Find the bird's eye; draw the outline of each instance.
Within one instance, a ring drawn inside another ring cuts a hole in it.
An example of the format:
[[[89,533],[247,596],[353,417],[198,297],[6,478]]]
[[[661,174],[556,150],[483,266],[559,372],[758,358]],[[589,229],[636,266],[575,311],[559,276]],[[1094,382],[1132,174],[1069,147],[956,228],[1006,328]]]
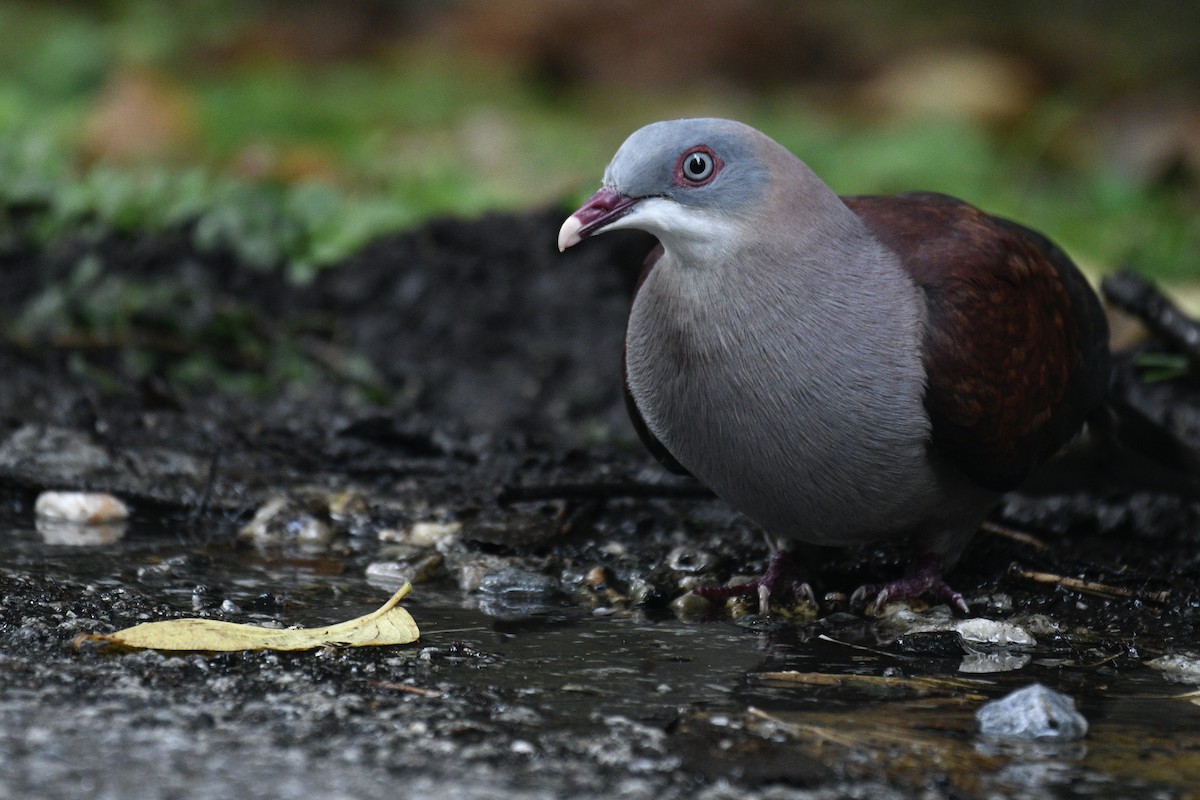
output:
[[[691,183],[702,183],[706,181],[713,175],[715,167],[713,156],[706,150],[697,149],[689,152],[684,155],[680,163],[680,173],[685,180]]]

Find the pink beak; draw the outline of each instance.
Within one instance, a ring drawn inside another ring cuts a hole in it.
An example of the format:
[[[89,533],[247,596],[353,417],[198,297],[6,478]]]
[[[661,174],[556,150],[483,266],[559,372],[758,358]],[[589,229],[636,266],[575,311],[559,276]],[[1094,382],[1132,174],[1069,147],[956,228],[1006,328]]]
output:
[[[638,202],[639,198],[627,196],[608,188],[601,188],[563,223],[558,236],[558,250],[563,251],[615,221],[625,214]]]

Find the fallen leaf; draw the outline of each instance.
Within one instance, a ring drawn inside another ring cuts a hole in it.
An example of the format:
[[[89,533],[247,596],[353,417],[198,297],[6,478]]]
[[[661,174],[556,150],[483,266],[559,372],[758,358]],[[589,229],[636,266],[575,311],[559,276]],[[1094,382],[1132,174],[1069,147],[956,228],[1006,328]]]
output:
[[[313,649],[327,646],[346,647],[394,645],[414,642],[420,637],[418,627],[409,613],[396,604],[411,591],[411,584],[406,582],[382,607],[368,615],[326,627],[290,629],[277,629],[205,619],[189,618],[144,623],[109,634],[81,634],[75,641],[100,641],[130,648],[178,651],[214,651],[219,652],[263,649],[288,651]]]

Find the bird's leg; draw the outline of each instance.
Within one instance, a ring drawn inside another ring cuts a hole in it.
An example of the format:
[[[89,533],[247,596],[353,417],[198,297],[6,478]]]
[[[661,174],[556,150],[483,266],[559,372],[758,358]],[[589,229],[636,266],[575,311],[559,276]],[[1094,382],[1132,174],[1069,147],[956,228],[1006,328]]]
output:
[[[757,596],[761,614],[769,613],[769,603],[772,597],[789,592],[796,598],[816,602],[811,586],[807,582],[789,579],[795,576],[795,561],[793,551],[783,549],[777,551],[771,558],[764,573],[758,578],[743,584],[719,587],[703,587],[691,590],[697,595],[714,602],[722,602],[734,597],[746,597]]]
[[[941,558],[933,553],[925,553],[914,559],[905,577],[884,583],[863,585],[851,595],[851,605],[861,604],[874,595],[873,605],[875,609],[881,609],[890,599],[913,598],[929,595],[947,603],[952,607],[965,614],[969,614],[969,609],[962,595],[947,584],[942,575]]]

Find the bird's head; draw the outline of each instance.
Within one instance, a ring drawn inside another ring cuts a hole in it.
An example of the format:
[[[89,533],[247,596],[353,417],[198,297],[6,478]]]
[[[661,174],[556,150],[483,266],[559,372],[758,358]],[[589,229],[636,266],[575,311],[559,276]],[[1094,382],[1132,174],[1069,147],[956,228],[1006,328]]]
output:
[[[750,224],[756,212],[769,203],[773,172],[801,163],[768,137],[744,124],[724,119],[684,119],[654,123],[638,130],[624,142],[605,171],[603,187],[566,220],[559,231],[558,246],[562,251],[591,235],[610,230],[637,229],[656,235],[668,253],[678,251],[704,255],[727,247],[738,227]]]

